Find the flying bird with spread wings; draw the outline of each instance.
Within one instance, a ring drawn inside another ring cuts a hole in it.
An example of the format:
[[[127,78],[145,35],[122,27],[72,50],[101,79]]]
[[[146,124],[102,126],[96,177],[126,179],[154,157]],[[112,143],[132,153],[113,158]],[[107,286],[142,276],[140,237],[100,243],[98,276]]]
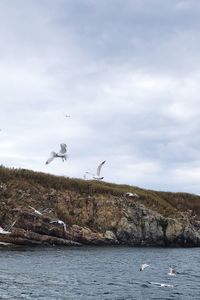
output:
[[[46,162],[46,164],[48,164],[55,158],[61,158],[63,162],[66,160],[67,160],[67,153],[66,155],[67,149],[67,145],[63,143],[59,145],[61,146],[60,152],[56,153],[57,152],[51,152],[50,156]]]
[[[12,233],[12,229],[17,221],[17,218],[12,224],[8,225],[4,228],[3,229],[0,225],[0,234],[8,235]]]
[[[101,181],[99,180],[103,180],[104,177],[101,177],[100,174],[102,166],[104,165],[106,161],[104,161],[98,166],[96,174],[93,174],[89,172],[85,172],[88,174],[89,174],[93,176],[93,179]]]

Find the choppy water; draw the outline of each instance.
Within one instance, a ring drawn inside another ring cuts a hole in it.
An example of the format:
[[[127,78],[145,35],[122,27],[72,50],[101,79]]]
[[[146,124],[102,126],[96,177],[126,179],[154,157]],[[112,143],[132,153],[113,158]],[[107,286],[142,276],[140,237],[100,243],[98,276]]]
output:
[[[174,299],[179,300],[200,299],[200,248],[184,249],[144,248],[114,247],[93,247],[71,248],[20,248],[12,250],[0,249],[0,299],[41,299],[45,300],[76,299],[97,299],[101,300],[112,299],[120,300],[125,299],[140,299],[144,300],[155,299]],[[176,265],[179,273],[176,277],[167,276],[169,264]],[[148,281],[173,284],[175,288],[167,287],[161,287],[150,285]],[[142,272],[139,271],[139,265],[144,262],[151,264],[151,267]]]

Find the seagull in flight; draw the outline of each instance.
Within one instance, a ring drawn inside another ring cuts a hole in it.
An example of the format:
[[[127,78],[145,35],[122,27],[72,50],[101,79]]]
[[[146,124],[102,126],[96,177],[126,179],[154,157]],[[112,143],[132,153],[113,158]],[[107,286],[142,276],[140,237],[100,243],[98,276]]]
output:
[[[4,229],[0,226],[0,234],[5,234],[6,235],[11,234],[11,231],[8,231]]]
[[[7,235],[12,233],[11,230],[17,221],[17,218],[12,224],[8,225],[4,228],[3,229],[0,225],[0,234],[4,234]]]
[[[101,169],[104,164],[106,161],[105,161],[101,162],[101,164],[97,167],[97,171],[96,175],[89,172],[85,172],[88,174],[91,174],[93,177],[93,179],[101,181],[99,180],[103,180],[103,178],[105,178],[100,176]]]
[[[38,210],[31,206],[29,206],[35,213],[39,215],[43,215],[45,213],[50,213],[52,210],[48,208],[46,208],[42,209],[42,208]]]
[[[148,267],[149,267],[151,266],[145,263],[143,264],[141,264],[140,269],[140,271],[142,271]]]
[[[41,215],[43,214],[38,210],[31,206],[29,206],[36,214]]]
[[[63,143],[61,145],[60,143],[61,150],[60,148],[60,152],[56,153],[57,152],[51,152],[50,156],[46,162],[46,164],[49,164],[53,159],[58,157],[62,159],[63,163],[65,159],[66,161],[67,159],[67,153],[66,155],[67,149],[67,145]]]

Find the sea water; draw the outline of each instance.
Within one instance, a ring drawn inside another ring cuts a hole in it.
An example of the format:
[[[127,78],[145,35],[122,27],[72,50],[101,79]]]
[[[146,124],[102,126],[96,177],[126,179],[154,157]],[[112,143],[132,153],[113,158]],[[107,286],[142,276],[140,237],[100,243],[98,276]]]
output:
[[[35,299],[51,300],[68,299],[97,299],[101,300],[112,299],[116,300],[129,299],[140,299],[144,300],[155,299],[174,299],[179,300],[200,299],[200,248],[145,248],[123,247],[93,247],[89,246],[77,247],[57,247],[53,247],[29,248],[25,247],[7,248],[0,248],[0,299]],[[170,265],[176,266],[178,274],[175,276],[168,276],[168,269]],[[150,284],[150,282],[165,283],[174,287],[162,287]],[[148,263],[150,267],[141,272],[139,269],[142,263]]]

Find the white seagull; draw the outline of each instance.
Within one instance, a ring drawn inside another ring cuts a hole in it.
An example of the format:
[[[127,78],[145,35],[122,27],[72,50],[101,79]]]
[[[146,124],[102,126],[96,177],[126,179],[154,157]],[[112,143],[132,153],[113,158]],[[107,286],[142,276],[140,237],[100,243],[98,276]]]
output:
[[[51,152],[49,159],[46,162],[46,164],[49,164],[53,159],[58,157],[63,159],[62,160],[64,163],[64,160],[67,160],[67,153],[66,155],[67,149],[67,145],[63,143],[59,145],[61,146],[60,152],[56,153],[57,152]]]
[[[10,225],[8,225],[4,228],[3,229],[0,225],[0,234],[7,234],[7,235],[12,233],[11,230],[17,221],[17,219]]]
[[[31,206],[29,206],[36,214],[41,215],[43,214],[38,210]]]
[[[62,225],[65,231],[66,231],[66,225],[64,221],[60,220],[54,220],[50,221],[50,224],[57,224]]]
[[[126,192],[124,195],[124,196],[129,197],[134,197],[139,198],[138,194],[129,192]]]
[[[11,234],[11,231],[8,231],[4,229],[0,226],[0,234],[6,234],[4,235],[8,234],[6,235]]]
[[[168,275],[171,276],[176,276],[176,272],[177,273],[175,268],[174,268],[170,266],[169,268],[169,272]]]
[[[53,210],[49,208],[43,208],[42,210],[42,208],[38,210],[31,206],[29,206],[35,213],[39,215],[43,215],[45,213],[49,213]]]
[[[151,266],[145,263],[143,264],[141,264],[140,269],[140,271],[142,271],[148,267],[149,267]]]
[[[147,281],[148,283],[154,285],[162,287],[172,287],[173,289],[174,285],[162,283],[152,282]]]
[[[98,166],[96,175],[89,172],[85,172],[88,174],[91,174],[93,177],[93,179],[98,180],[99,180],[99,181],[103,179],[105,177],[101,177],[100,175],[101,169],[104,164],[106,161],[104,161]]]

